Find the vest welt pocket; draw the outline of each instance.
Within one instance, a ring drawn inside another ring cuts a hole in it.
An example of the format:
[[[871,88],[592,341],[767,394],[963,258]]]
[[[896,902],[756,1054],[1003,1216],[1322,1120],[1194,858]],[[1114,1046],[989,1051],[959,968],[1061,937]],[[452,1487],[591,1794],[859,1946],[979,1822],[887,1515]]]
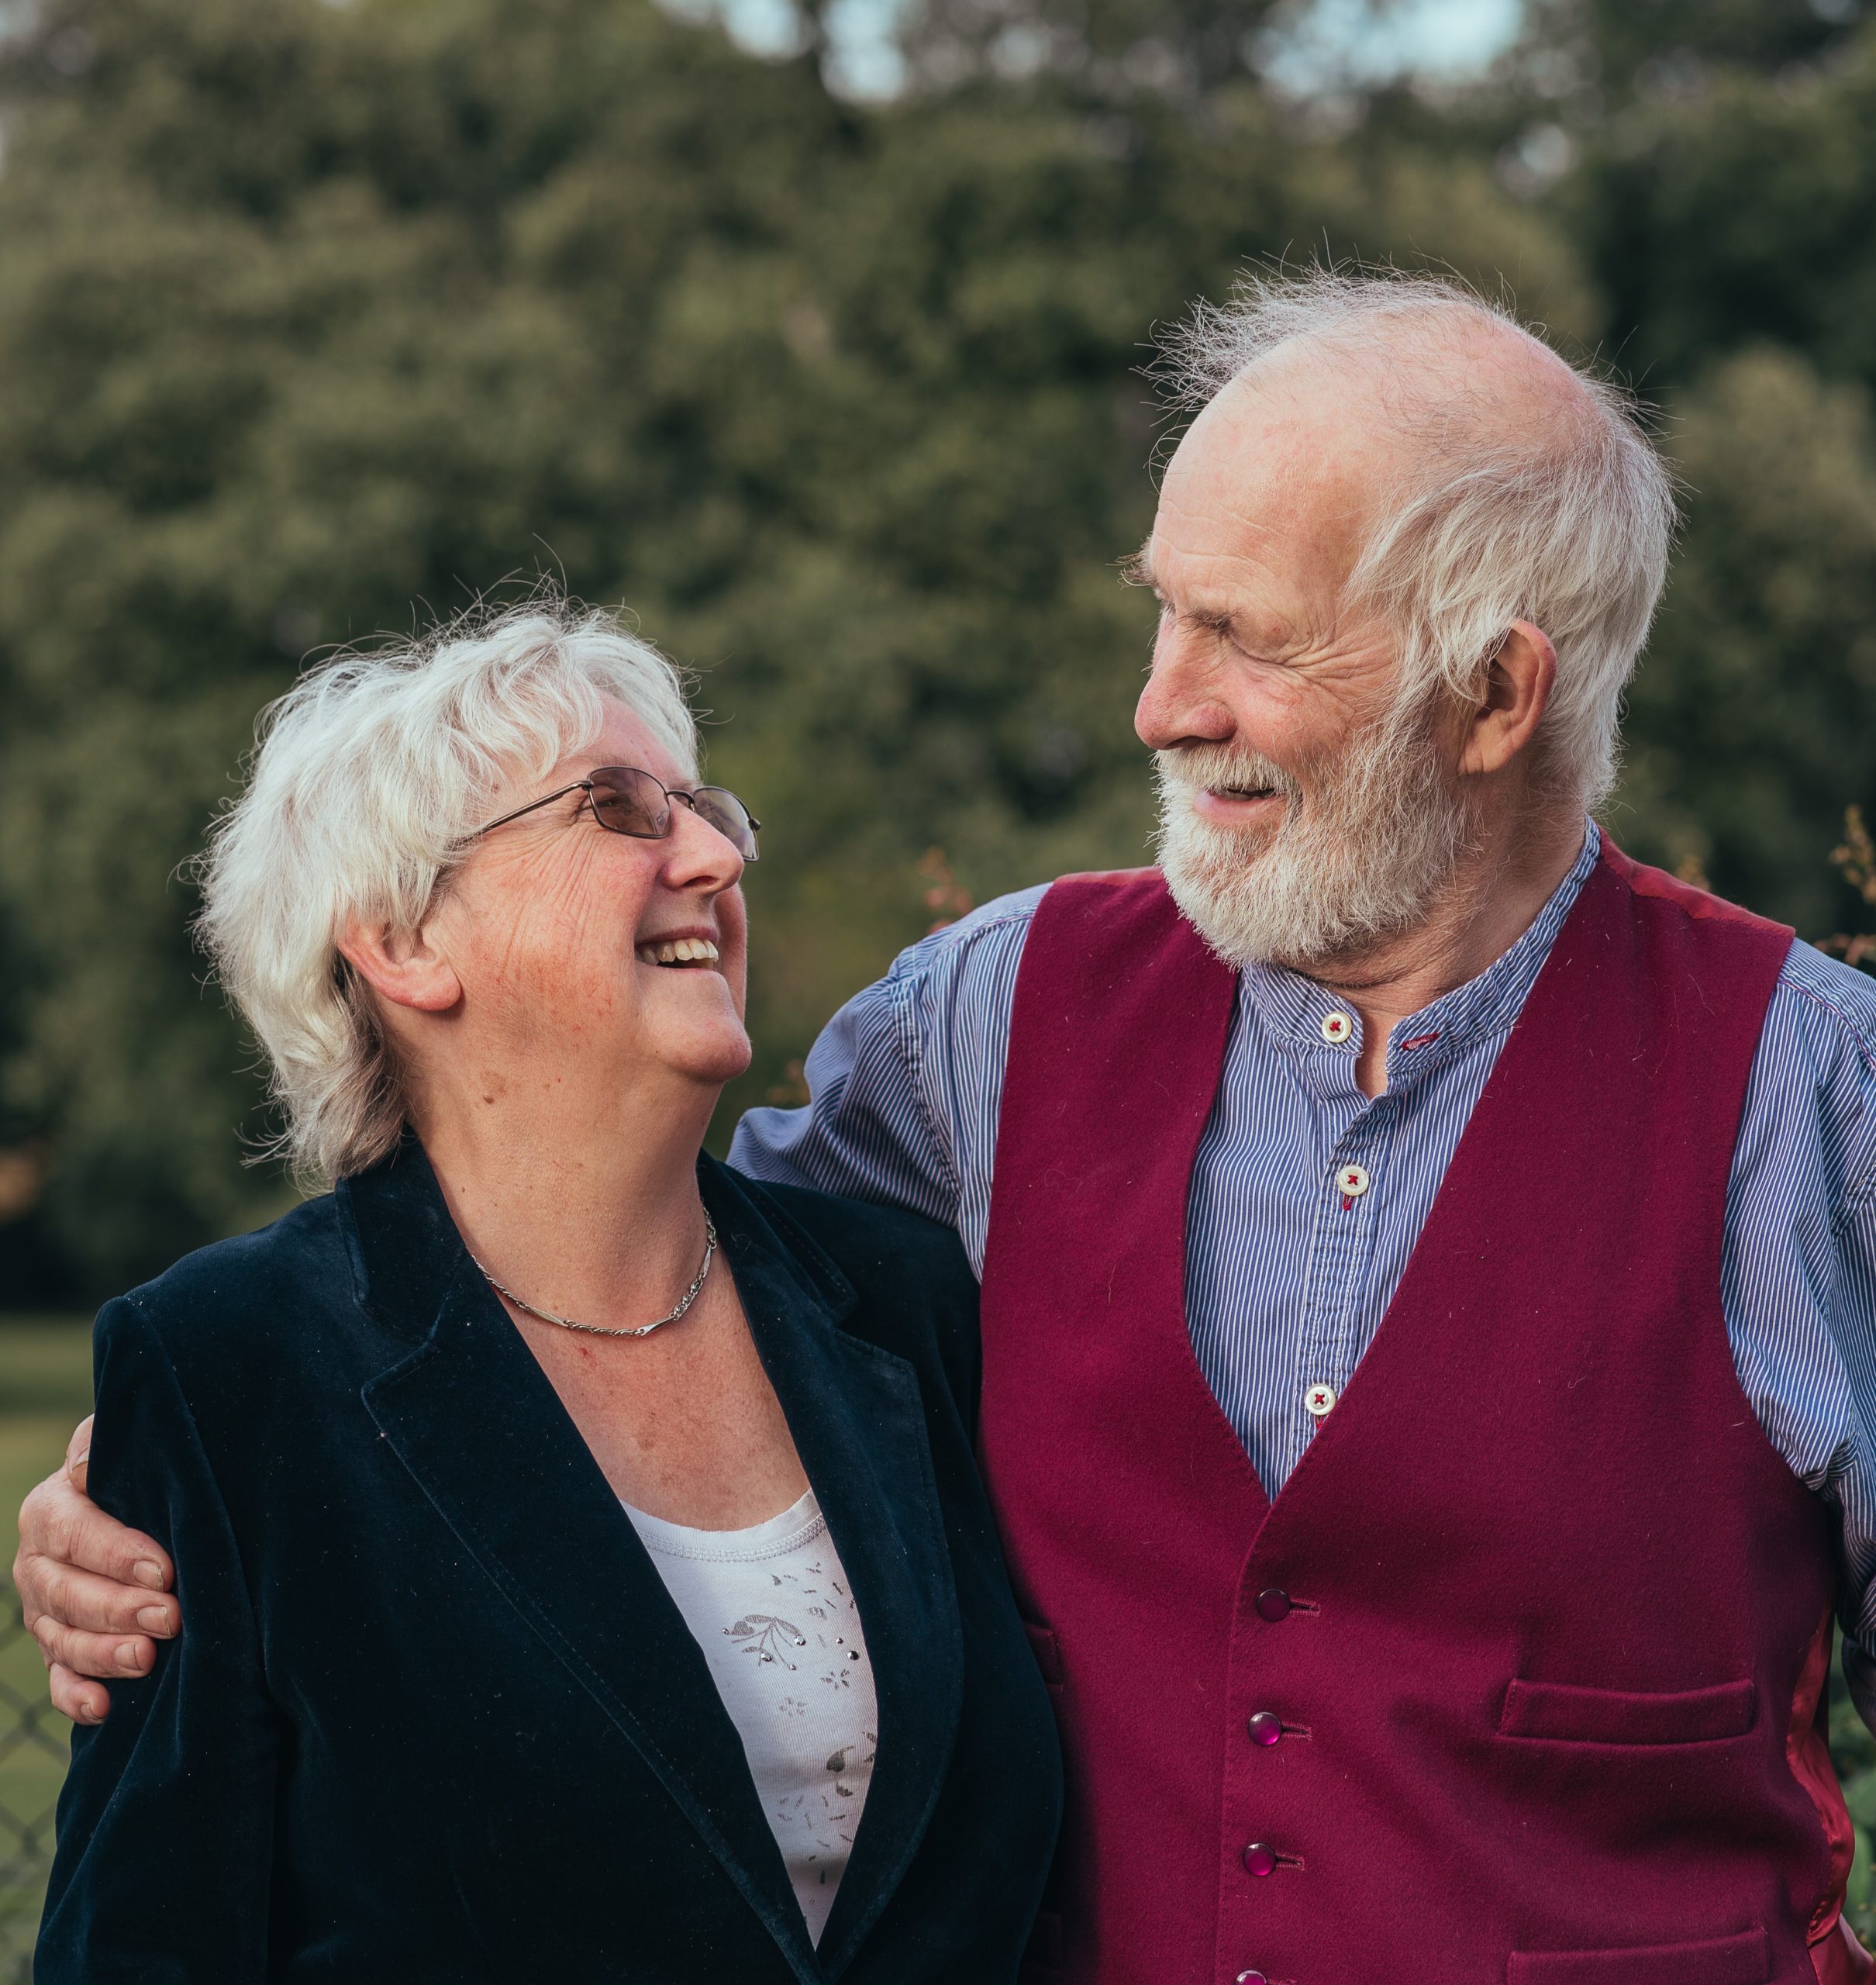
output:
[[[1507,1985],[1765,1985],[1770,1974],[1769,1942],[1762,1928],[1728,1938],[1667,1945],[1591,1951],[1513,1952],[1508,1961]]]
[[[1697,1690],[1670,1693],[1605,1690],[1513,1679],[1508,1686],[1498,1728],[1503,1736],[1554,1742],[1636,1746],[1697,1744],[1740,1737],[1753,1728],[1757,1697],[1752,1682],[1742,1680]]]

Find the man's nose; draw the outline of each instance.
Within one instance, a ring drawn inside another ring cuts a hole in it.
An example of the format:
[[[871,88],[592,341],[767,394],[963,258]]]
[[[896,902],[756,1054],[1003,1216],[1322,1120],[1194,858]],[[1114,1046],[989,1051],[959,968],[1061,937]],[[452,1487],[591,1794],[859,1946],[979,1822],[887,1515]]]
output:
[[[1216,644],[1200,630],[1184,627],[1170,614],[1161,623],[1148,679],[1136,705],[1135,726],[1139,737],[1152,750],[1167,750],[1196,744],[1225,742],[1234,734],[1236,723],[1231,710],[1219,692],[1212,649]]]

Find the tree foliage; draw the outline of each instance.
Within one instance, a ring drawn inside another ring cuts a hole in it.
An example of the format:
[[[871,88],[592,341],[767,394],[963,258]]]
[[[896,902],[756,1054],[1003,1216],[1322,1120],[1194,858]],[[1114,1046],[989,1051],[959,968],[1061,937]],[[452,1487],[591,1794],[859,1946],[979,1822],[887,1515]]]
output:
[[[716,775],[748,792],[771,827],[753,883],[757,1066],[730,1108],[781,1080],[831,1006],[929,921],[919,861],[935,844],[978,896],[1067,868],[1142,858],[1146,785],[1129,721],[1150,626],[1113,568],[1147,527],[1157,416],[1139,371],[1151,328],[1260,255],[1351,254],[1443,264],[1514,294],[1565,345],[1645,368],[1692,487],[1681,573],[1633,710],[1637,750],[1617,830],[1644,854],[1706,859],[1716,882],[1822,932],[1852,914],[1826,865],[1846,803],[1866,802],[1876,476],[1854,290],[1871,251],[1851,219],[1867,173],[1867,36],[1805,43],[1824,67],[1794,81],[1779,36],[1706,51],[1706,83],[1560,100],[1529,46],[1485,98],[1323,108],[1281,102],[1236,59],[1268,10],[1138,0],[1046,22],[1062,60],[985,53],[1014,17],[913,16],[922,48],[969,27],[979,55],[889,105],[862,109],[829,94],[813,56],[767,64],[633,0],[53,0],[0,71],[8,149],[0,195],[0,1195],[1,1272],[117,1285],[278,1202],[281,1182],[237,1162],[257,1087],[219,996],[200,986],[178,872],[236,771],[255,712],[311,653],[551,571],[583,597],[630,603],[651,635],[702,674]],[[1566,124],[1574,163],[1542,191],[1512,167],[1525,134]],[[1554,54],[1615,30],[1576,14],[1547,28]]]

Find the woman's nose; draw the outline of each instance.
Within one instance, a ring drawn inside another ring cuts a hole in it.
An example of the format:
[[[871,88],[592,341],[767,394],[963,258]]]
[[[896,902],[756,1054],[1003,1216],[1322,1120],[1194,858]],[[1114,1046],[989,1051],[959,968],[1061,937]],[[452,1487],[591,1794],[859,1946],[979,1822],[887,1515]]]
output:
[[[671,809],[672,826],[666,843],[666,880],[671,886],[702,886],[716,891],[732,888],[740,880],[745,864],[734,844],[698,814],[688,801],[673,795]]]

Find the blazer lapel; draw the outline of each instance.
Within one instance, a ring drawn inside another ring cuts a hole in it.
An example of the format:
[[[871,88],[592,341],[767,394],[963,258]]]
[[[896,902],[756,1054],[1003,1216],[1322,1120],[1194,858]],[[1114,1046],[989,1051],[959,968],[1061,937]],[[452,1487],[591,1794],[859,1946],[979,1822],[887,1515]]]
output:
[[[421,1148],[409,1137],[391,1162],[341,1185],[364,1307],[415,1340],[414,1349],[363,1388],[364,1402],[395,1452],[481,1569],[636,1748],[764,1924],[804,1984],[839,1976],[895,1891],[926,1831],[947,1771],[962,1705],[963,1634],[917,1372],[905,1360],[839,1327],[856,1299],[844,1276],[771,1197],[706,1158],[700,1180],[760,1355],[829,1525],[860,1615],[879,1702],[878,1751],[855,1846],[816,1957],[748,1772],[746,1756],[702,1656],[622,1510],[543,1373],[463,1248]]]
[[[540,1367],[464,1251],[421,1151],[409,1140],[392,1162],[344,1186],[367,1308],[422,1338],[413,1351],[363,1387],[363,1400],[393,1449],[480,1568],[643,1757],[776,1941],[803,1985],[822,1976],[749,1773],[740,1737],[723,1707],[704,1659],[622,1510]]]
[[[819,1949],[827,1977],[840,1976],[898,1886],[926,1828],[949,1766],[960,1711],[964,1668],[962,1629],[918,1376],[909,1362],[838,1327],[855,1300],[850,1285],[775,1200],[725,1168],[705,1161],[701,1182],[734,1272],[755,1341],[825,1515],[860,1612],[879,1702],[877,1759],[854,1850]]]

